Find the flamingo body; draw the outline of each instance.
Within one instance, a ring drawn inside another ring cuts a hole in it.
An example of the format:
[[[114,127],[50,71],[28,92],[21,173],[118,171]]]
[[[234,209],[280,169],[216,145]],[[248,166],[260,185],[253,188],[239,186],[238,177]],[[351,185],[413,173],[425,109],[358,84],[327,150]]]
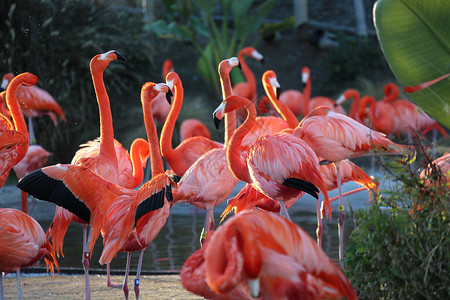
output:
[[[197,119],[192,118],[190,119],[185,119],[180,126],[180,141],[183,141],[189,138],[197,136],[201,136],[207,138],[207,139],[211,139],[211,134],[209,130],[201,121]]]

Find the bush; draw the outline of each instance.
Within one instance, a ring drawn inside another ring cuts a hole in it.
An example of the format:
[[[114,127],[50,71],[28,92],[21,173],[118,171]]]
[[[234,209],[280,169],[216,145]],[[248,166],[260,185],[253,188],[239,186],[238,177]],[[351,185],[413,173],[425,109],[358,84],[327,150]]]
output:
[[[391,189],[384,191],[377,204],[366,210],[360,210],[354,215],[356,226],[351,236],[351,241],[346,251],[346,258],[347,276],[361,299],[446,299],[450,293],[450,226],[448,213],[450,194],[444,175],[437,169],[433,167],[427,181],[420,178],[418,170],[413,170],[408,162],[392,160],[388,163],[384,164],[389,178],[398,184]],[[423,166],[431,161],[421,147],[420,151],[424,154],[421,161],[415,161],[414,165]]]
[[[111,102],[116,138],[127,146],[131,141],[123,142],[129,132],[124,130],[129,127],[143,128],[141,104],[139,100],[141,87],[144,82],[149,81],[156,76],[160,80],[160,71],[151,77],[155,48],[149,36],[142,31],[142,16],[134,14],[125,8],[96,5],[91,1],[83,0],[53,1],[49,0],[20,0],[16,1],[6,0],[0,2],[0,31],[2,43],[0,50],[0,69],[2,73],[10,72],[19,73],[27,71],[34,73],[39,79],[37,85],[49,91],[60,104],[66,113],[68,121],[60,124],[55,128],[47,117],[35,120],[37,142],[53,153],[50,162],[69,162],[80,144],[99,136],[99,123],[98,110],[88,63],[94,55],[113,49],[117,50],[127,58],[128,63],[116,62],[111,64],[105,72],[104,80]],[[129,111],[133,112],[134,116],[129,115]],[[157,66],[163,65],[158,62]]]

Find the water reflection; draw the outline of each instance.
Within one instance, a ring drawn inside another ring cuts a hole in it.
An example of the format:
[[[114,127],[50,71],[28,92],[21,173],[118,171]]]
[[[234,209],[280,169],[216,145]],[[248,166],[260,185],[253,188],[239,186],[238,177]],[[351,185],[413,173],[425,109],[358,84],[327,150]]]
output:
[[[179,271],[185,261],[193,252],[199,248],[199,238],[204,222],[205,212],[187,204],[180,204],[172,208],[171,213],[165,225],[156,238],[145,251],[142,271]],[[73,223],[69,226],[64,245],[64,258],[57,259],[62,268],[81,268],[82,244],[82,225]],[[316,225],[315,200],[307,194],[290,209],[290,215],[293,221],[304,229],[315,239]],[[338,256],[338,237],[337,233],[338,205],[337,201],[332,204],[333,217],[331,221],[324,220],[323,241],[323,249],[332,259],[337,260]],[[33,216],[42,226],[46,231],[54,215],[55,205],[38,200],[36,212]],[[12,186],[0,190],[0,207],[8,207],[19,208],[20,194],[16,187]],[[355,209],[367,206],[368,192],[361,192],[345,198],[346,208],[349,204]],[[102,242],[101,236],[96,243],[90,265],[91,269],[99,269],[106,270],[105,266],[98,265],[98,261],[101,254]],[[126,253],[119,253],[111,263],[111,270],[124,270],[126,262]],[[348,239],[353,227],[353,222],[348,213],[345,222],[344,245],[348,244]],[[226,206],[226,202],[214,209],[216,226],[220,226],[220,215]],[[133,272],[137,268],[138,253],[132,254],[131,269]],[[345,183],[344,192],[357,187],[356,183]],[[230,197],[234,196],[244,184],[240,182]],[[330,197],[337,195],[337,191],[330,192]]]

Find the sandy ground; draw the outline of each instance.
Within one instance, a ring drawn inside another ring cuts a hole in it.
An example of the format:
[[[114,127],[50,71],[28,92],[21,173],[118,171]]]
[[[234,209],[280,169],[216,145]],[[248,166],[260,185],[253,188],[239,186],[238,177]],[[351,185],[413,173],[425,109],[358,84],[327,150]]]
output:
[[[46,299],[85,299],[85,291],[84,276],[80,275],[68,275],[56,276],[52,279],[49,275],[29,276],[26,275],[21,277],[22,295],[22,299]],[[185,290],[182,286],[180,280],[179,275],[151,275],[146,276],[141,276],[139,299],[204,299]],[[106,285],[106,275],[90,275],[91,299],[124,299],[124,295],[121,288],[108,288]],[[17,288],[15,274],[3,278],[3,283],[5,299],[17,299]],[[128,285],[130,290],[129,299],[135,299],[133,283],[134,277],[129,278]],[[112,283],[121,283],[123,280],[123,276],[112,276]]]

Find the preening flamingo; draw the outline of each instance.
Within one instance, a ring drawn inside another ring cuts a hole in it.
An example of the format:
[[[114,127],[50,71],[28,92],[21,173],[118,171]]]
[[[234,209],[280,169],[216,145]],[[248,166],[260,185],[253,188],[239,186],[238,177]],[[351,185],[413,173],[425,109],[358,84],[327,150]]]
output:
[[[0,128],[0,188],[4,185],[11,169],[25,157],[29,146],[29,135],[22,111],[17,100],[16,94],[22,84],[29,85],[33,85],[37,83],[37,77],[30,73],[22,73],[13,78],[7,87],[6,96],[6,103],[12,119],[11,121],[6,117],[1,117]]]
[[[40,117],[44,115],[49,115],[56,127],[57,123],[57,115],[61,120],[66,121],[66,117],[64,112],[56,100],[46,91],[36,86],[22,86],[17,89],[17,98],[24,114],[28,119],[28,123],[30,135],[30,142],[35,144],[35,135],[33,127],[32,119],[36,117]],[[1,87],[5,89],[14,77],[14,73],[8,73],[3,76]]]
[[[241,82],[237,83],[233,86],[233,94],[241,96],[250,100],[255,104],[257,99],[257,86],[255,77],[252,71],[246,62],[244,57],[250,57],[258,61],[263,62],[264,58],[262,54],[257,51],[254,47],[244,47],[239,51],[238,58],[240,62],[242,67],[242,71],[246,80],[245,82]],[[244,110],[237,110],[236,113],[238,120],[244,120],[246,115]]]
[[[208,139],[211,139],[211,134],[208,128],[200,120],[193,118],[189,118],[191,119],[186,119],[181,123],[179,132],[180,138],[180,142],[181,142],[188,139],[192,137],[199,136],[204,137]]]
[[[2,277],[2,272],[8,273],[16,271],[18,291],[18,298],[21,299],[20,269],[31,266],[43,257],[48,270],[50,270],[52,276],[54,276],[54,266],[59,271],[59,266],[57,261],[51,244],[47,239],[43,230],[39,223],[25,213],[14,209],[0,208],[0,298],[4,300]]]
[[[339,255],[341,265],[343,268],[343,235],[344,209],[341,186],[342,182],[340,170],[340,163],[342,160],[365,155],[369,155],[376,150],[392,153],[403,154],[408,147],[396,144],[386,138],[384,134],[373,130],[345,115],[331,111],[328,107],[320,106],[312,111],[306,116],[302,120],[294,131],[294,135],[302,139],[313,148],[315,153],[326,161],[335,163],[336,169],[340,204],[339,208],[340,212],[339,221],[338,225],[339,229],[340,248]]]
[[[183,100],[183,88],[182,83],[177,73],[171,71],[166,77],[166,81],[169,86],[174,88],[174,99],[168,116],[161,132],[160,146],[162,154],[172,170],[179,176],[183,176],[188,168],[201,156],[210,150],[223,147],[223,144],[201,136],[196,136],[182,141],[174,150],[172,147],[172,140],[175,123],[181,109]]]
[[[237,96],[230,96],[224,100],[220,106],[214,112],[214,118],[221,120],[223,116],[239,107],[245,107],[249,116],[234,134],[227,147],[227,161],[234,176],[240,180],[249,183],[257,190],[273,200],[279,201],[285,216],[289,218],[284,202],[294,197],[299,198],[304,191],[316,198],[318,210],[320,206],[317,193],[321,190],[325,197],[322,215],[332,216],[327,192],[322,178],[319,171],[319,162],[313,150],[303,141],[291,135],[281,134],[264,136],[257,139],[248,152],[244,160],[240,154],[240,146],[245,135],[250,131],[254,124],[256,116],[255,106],[247,99]]]
[[[189,168],[182,177],[174,194],[174,200],[171,205],[181,202],[189,203],[198,208],[206,210],[205,222],[201,238],[203,240],[206,232],[213,230],[215,225],[213,209],[217,205],[223,202],[230,195],[238,181],[233,175],[230,170],[226,158],[226,146],[209,151],[203,155],[192,165]],[[224,98],[232,94],[232,90],[229,75],[232,68],[240,66],[239,61],[235,56],[221,61],[218,67],[219,76],[221,81],[222,93]],[[236,127],[236,121],[235,114],[231,113],[225,117],[225,146],[227,144]]]
[[[27,153],[24,158],[18,163],[13,167],[13,169],[18,179],[22,178],[24,176],[32,171],[36,170],[43,167],[47,163],[47,159],[52,154],[39,145],[33,144],[28,147]],[[23,212],[28,213],[28,196],[26,192],[21,191],[21,203]]]
[[[305,67],[303,73],[302,71],[303,76],[302,77],[305,83],[305,87],[303,91],[304,99],[303,115],[305,116],[315,108],[319,106],[325,106],[329,107],[332,111],[337,112],[342,114],[346,114],[344,109],[339,105],[334,105],[336,104],[334,100],[328,97],[318,96],[311,98],[311,72],[309,68]]]
[[[119,251],[133,252],[140,250],[141,254],[135,285],[136,298],[139,294],[139,277],[143,251],[154,238],[164,224],[168,216],[171,198],[172,182],[175,178],[170,170],[164,173],[162,161],[159,151],[155,125],[151,118],[151,101],[159,92],[170,93],[167,85],[162,84],[146,83],[142,89],[142,93],[145,117],[144,118],[150,147],[152,171],[153,178],[136,190],[122,187],[108,181],[91,171],[83,164],[77,164],[57,165],[43,168],[27,175],[19,181],[18,187],[38,198],[64,207],[91,225],[92,230],[89,239],[89,251],[90,253],[101,231],[104,238],[104,246],[100,260],[100,264],[109,263]],[[123,289],[127,299],[128,289],[127,284],[129,261]]]
[[[182,284],[186,289],[204,297],[215,299],[314,299],[358,299],[355,291],[341,270],[323,251],[304,230],[297,225],[279,216],[254,210],[242,213],[231,218],[210,235],[204,247],[198,250],[188,258],[182,268],[180,275]]]
[[[305,98],[304,100],[304,95],[301,91],[293,89],[289,89],[289,90],[284,91],[280,94],[279,99],[280,100],[291,110],[293,114],[297,117],[301,115],[307,115],[304,113],[304,109],[305,103],[304,105]],[[304,84],[303,83],[307,82],[307,78],[309,77],[309,70],[307,67],[303,67],[302,70],[302,85]],[[302,88],[305,89],[305,87]]]

